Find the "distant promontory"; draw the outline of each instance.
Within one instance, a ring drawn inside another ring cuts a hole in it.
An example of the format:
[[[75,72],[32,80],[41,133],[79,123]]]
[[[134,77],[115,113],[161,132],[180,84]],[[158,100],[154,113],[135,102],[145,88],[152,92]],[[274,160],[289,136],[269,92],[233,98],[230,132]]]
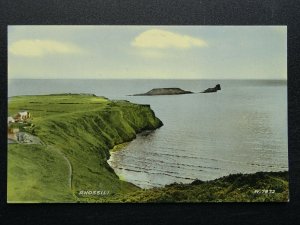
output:
[[[155,88],[145,93],[139,94],[134,94],[131,96],[145,96],[162,95],[172,95],[189,94],[193,94],[193,92],[180,89],[181,88]]]

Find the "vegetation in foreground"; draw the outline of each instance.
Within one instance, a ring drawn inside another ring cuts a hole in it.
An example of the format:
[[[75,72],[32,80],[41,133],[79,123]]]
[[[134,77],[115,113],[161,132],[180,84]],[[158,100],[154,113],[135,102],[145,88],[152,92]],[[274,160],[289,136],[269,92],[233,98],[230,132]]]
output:
[[[196,181],[191,184],[172,184],[162,188],[156,188],[145,190],[141,189],[130,183],[120,180],[108,164],[109,150],[119,144],[128,142],[135,138],[136,134],[144,130],[152,130],[161,126],[162,122],[157,118],[149,106],[135,104],[125,101],[111,101],[106,98],[88,95],[61,94],[63,95],[31,96],[18,96],[9,100],[9,115],[13,115],[19,111],[26,110],[32,114],[32,120],[30,126],[22,128],[27,132],[37,136],[42,140],[43,145],[33,144],[8,144],[8,190],[7,194],[8,202],[205,202],[228,201],[288,201],[288,177],[287,172],[268,173],[258,173],[250,175],[232,175],[209,182]],[[99,191],[100,195],[79,195],[83,191]],[[259,193],[267,190],[273,193]]]
[[[178,202],[238,202],[288,202],[288,171],[283,172],[260,172],[253,174],[234,174],[214,180],[205,182],[198,180],[195,181],[190,184],[180,184],[176,183],[168,185],[162,188],[156,188],[137,191],[123,195],[117,195],[108,200],[111,202],[159,202],[163,203]]]

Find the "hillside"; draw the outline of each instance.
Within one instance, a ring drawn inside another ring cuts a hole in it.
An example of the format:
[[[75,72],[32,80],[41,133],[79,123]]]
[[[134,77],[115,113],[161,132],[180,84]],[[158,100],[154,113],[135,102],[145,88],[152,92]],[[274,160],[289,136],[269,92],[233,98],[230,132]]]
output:
[[[117,176],[107,163],[109,156],[109,150],[115,145],[135,139],[137,133],[146,130],[152,130],[162,126],[162,122],[156,117],[149,105],[143,105],[133,104],[126,101],[111,101],[105,98],[88,95],[78,95],[65,94],[61,95],[31,96],[20,96],[11,98],[9,102],[9,115],[13,115],[22,109],[30,112],[32,116],[31,126],[24,129],[25,131],[37,136],[42,140],[43,145],[10,144],[8,148],[8,202],[72,202],[79,201],[83,196],[79,195],[80,191],[87,190],[96,190],[107,191],[111,194],[137,190],[138,188],[132,184],[119,180]],[[100,196],[94,196],[97,200]],[[71,188],[69,185],[71,178]]]

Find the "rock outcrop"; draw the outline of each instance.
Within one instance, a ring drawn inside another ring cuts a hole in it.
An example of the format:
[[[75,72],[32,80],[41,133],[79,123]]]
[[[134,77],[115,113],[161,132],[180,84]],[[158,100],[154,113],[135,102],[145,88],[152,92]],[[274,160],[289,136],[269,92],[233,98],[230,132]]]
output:
[[[216,91],[221,90],[221,88],[220,84],[218,84],[213,88],[209,88],[205,90],[202,92],[200,93],[207,93],[218,92]]]

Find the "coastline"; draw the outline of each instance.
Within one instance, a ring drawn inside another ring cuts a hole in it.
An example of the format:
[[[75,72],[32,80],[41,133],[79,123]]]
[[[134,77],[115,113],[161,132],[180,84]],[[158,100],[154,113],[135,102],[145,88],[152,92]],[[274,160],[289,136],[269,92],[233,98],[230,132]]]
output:
[[[34,117],[33,122],[34,126],[27,131],[37,136],[48,145],[52,145],[62,152],[56,153],[45,146],[14,145],[9,146],[8,201],[13,202],[109,202],[188,202],[231,201],[255,201],[287,201],[288,185],[287,172],[262,172],[250,175],[244,174],[231,175],[206,182],[200,181],[194,181],[189,184],[171,184],[164,187],[145,190],[131,183],[121,180],[107,161],[110,157],[110,149],[115,149],[135,139],[136,135],[146,130],[155,130],[163,125],[152,110],[149,105],[134,104],[127,101],[112,101],[101,97],[85,95],[59,94],[61,95],[35,96],[17,96],[18,101],[11,101],[9,105],[9,112],[13,113],[20,109],[27,108],[31,111]],[[62,157],[61,153],[68,159],[73,171],[73,184],[71,190],[66,180],[68,169],[66,163],[66,159]],[[261,190],[275,190],[275,186],[277,191],[271,198],[267,195],[255,195],[250,191]],[[243,184],[254,179],[258,182],[258,186],[254,183],[244,188],[247,194],[240,192],[238,188],[243,188]],[[80,196],[80,192],[86,190],[97,191],[98,195]],[[27,183],[32,179],[38,182],[41,175],[46,176],[45,183]],[[234,194],[229,198],[225,198],[228,193]],[[49,194],[49,188],[53,192]],[[205,189],[211,191],[205,193]],[[49,176],[50,170],[53,175]],[[43,167],[38,167],[40,163]],[[20,181],[24,188],[20,185]]]

